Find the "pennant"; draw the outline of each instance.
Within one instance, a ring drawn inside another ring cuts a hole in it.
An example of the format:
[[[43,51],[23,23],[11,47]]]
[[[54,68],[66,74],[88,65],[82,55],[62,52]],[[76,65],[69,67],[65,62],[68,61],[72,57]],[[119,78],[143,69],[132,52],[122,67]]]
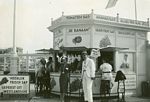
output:
[[[115,6],[118,0],[109,0],[109,1],[105,9],[110,8]]]

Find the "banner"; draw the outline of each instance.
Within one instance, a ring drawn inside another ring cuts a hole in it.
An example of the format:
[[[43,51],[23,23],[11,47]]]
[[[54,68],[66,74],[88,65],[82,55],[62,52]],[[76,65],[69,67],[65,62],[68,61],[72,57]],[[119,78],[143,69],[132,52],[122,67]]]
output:
[[[26,75],[23,76],[21,75],[1,75],[0,77],[0,81],[4,79],[8,81],[7,82],[1,85],[0,86],[2,91],[4,95],[7,94],[29,94],[29,87],[30,89],[29,84],[30,86],[29,80],[29,76],[28,75],[24,76]]]

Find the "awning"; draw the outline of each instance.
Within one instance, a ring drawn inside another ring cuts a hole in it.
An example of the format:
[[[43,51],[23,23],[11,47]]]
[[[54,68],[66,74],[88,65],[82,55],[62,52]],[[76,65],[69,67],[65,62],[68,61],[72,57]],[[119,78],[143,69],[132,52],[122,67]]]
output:
[[[60,50],[69,51],[82,51],[87,50],[89,49],[83,46],[81,47],[60,47]]]
[[[60,47],[60,50],[69,51],[82,51],[92,49],[97,49],[99,48],[88,48],[84,46],[80,46],[82,47]],[[102,47],[104,48],[100,48],[100,51],[113,51],[124,50],[128,50],[129,48],[113,47]]]
[[[53,53],[55,50],[52,48],[48,49],[43,49],[35,50],[39,53],[37,54],[49,53]]]
[[[50,49],[40,49],[38,50],[35,51],[48,51],[48,53]]]
[[[100,51],[115,51],[124,50],[128,50],[130,48],[126,48],[116,47],[103,47],[105,48],[100,48]]]

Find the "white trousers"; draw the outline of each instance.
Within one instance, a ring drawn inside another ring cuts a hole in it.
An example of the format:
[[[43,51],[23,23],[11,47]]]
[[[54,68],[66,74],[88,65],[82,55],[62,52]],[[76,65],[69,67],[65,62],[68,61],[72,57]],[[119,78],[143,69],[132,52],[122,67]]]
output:
[[[88,75],[84,72],[82,79],[82,82],[84,94],[84,100],[89,102],[93,102],[92,88],[93,80],[87,76]]]

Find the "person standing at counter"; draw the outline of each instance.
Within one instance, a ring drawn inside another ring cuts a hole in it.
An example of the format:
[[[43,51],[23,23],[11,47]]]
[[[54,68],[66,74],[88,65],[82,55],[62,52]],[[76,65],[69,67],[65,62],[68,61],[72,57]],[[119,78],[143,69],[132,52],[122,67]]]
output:
[[[46,64],[46,69],[47,67],[49,71],[52,72],[53,72],[53,62],[52,57],[49,57],[48,62]]]
[[[45,82],[44,80],[46,89],[45,92],[46,90],[45,95],[48,96],[49,96],[51,92],[51,86],[50,79],[51,81],[50,74],[53,70],[52,59],[52,57],[49,57],[48,62],[46,64],[45,77],[44,75]]]
[[[105,95],[107,91],[107,93],[109,93],[112,83],[112,67],[108,62],[107,64],[107,59],[102,59],[102,65],[100,65],[100,72],[102,76],[101,81],[100,89],[100,93]]]
[[[65,95],[67,92],[69,79],[69,75],[68,71],[69,73],[69,68],[67,64],[67,57],[63,56],[61,59],[60,71],[61,71],[59,80],[60,90],[60,96],[61,102],[65,102]]]
[[[95,78],[95,70],[96,70],[94,61],[92,59],[88,58],[87,53],[87,51],[83,51],[82,54],[83,61],[82,64],[82,75],[81,79],[82,77],[82,82],[84,94],[84,101],[87,102],[93,102],[92,87],[93,81]]]

